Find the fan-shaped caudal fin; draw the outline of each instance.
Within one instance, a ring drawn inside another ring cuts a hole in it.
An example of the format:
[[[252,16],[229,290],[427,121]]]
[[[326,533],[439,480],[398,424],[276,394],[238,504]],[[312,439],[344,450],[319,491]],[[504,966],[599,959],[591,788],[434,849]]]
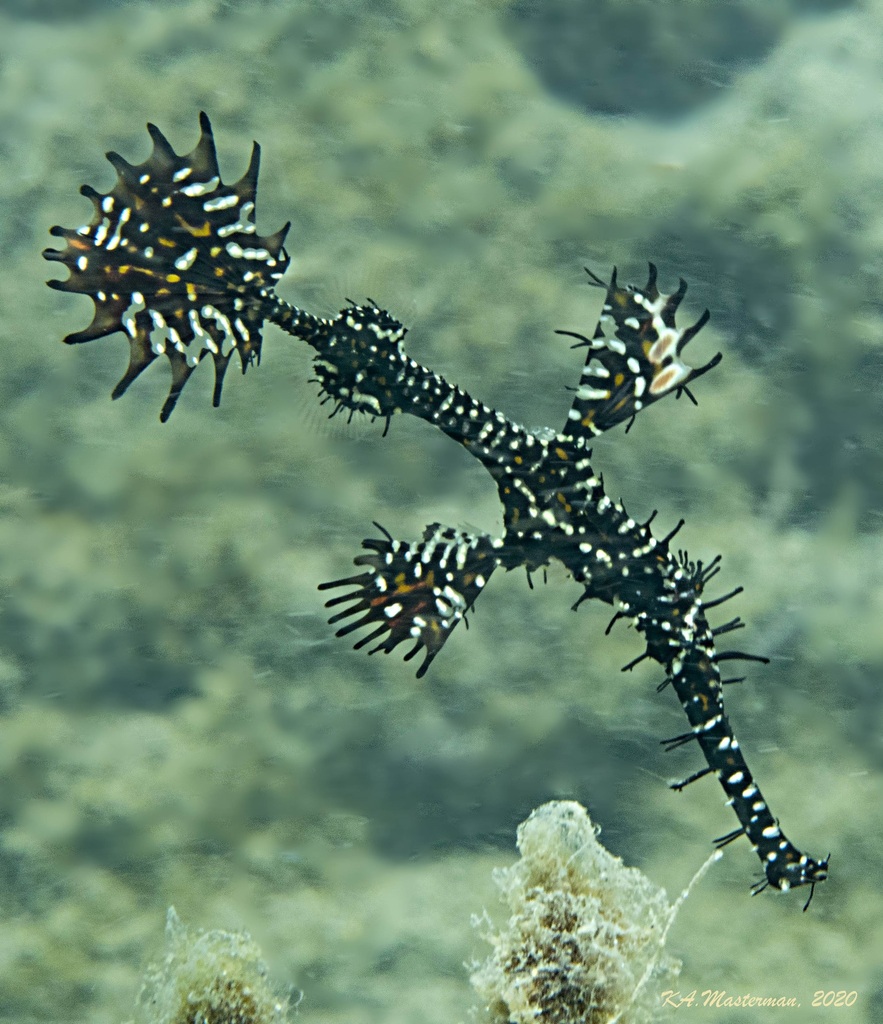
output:
[[[586,346],[590,352],[563,432],[572,436],[592,437],[624,421],[631,421],[637,413],[670,392],[685,392],[693,399],[686,385],[717,365],[721,358],[720,352],[698,369],[691,368],[681,358],[684,348],[709,320],[708,310],[690,327],[681,330],[675,326],[675,313],[688,287],[682,279],[675,293],[661,294],[656,285],[657,269],[651,262],[648,280],[643,289],[618,285],[615,267],[608,286],[587,268],[591,285],[607,288],[600,318],[591,339],[573,331],[559,330],[555,333],[578,339],[576,347]]]
[[[166,355],[172,366],[172,385],[160,418],[166,420],[195,366],[209,352],[215,364],[214,405],[219,404],[224,376],[233,351],[238,351],[243,371],[260,357],[262,324],[273,286],[289,264],[283,244],[288,225],[269,237],[257,235],[254,220],[260,149],[255,143],[246,173],[232,186],[221,182],[209,118],[200,114],[201,138],[192,152],[179,157],[156,126],[148,125],[154,148],[146,161],[134,166],[112,151],[107,155],[119,178],[106,196],[85,185],[80,192],[94,204],[92,222],[77,229],[52,228],[50,233],[65,240],[65,250],[46,249],[43,257],[63,264],[71,271],[68,280],[48,282],[54,289],[90,295],[95,305],[93,320],[85,329],[65,337],[67,343],[87,342],[121,330],[129,337],[130,365],[112,393],[116,399],[158,355]]]
[[[496,551],[500,543],[485,535],[473,535],[438,524],[428,526],[420,543],[412,544],[395,540],[376,523],[384,538],[362,541],[367,553],[356,557],[354,565],[366,567],[367,571],[352,577],[322,584],[320,590],[349,586],[356,589],[327,601],[326,607],[346,606],[329,619],[332,624],[351,619],[337,631],[337,636],[344,636],[362,627],[374,627],[354,645],[358,649],[374,641],[380,641],[369,652],[383,651],[389,653],[404,641],[413,640],[413,646],[404,657],[408,661],[423,649],[425,654],[416,676],[422,676],[457,624],[471,608],[497,565]]]

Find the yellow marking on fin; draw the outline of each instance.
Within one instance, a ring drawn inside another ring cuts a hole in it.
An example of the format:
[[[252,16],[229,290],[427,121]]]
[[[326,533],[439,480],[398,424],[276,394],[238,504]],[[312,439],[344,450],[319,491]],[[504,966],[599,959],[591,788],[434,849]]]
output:
[[[192,225],[182,218],[180,215],[176,214],[176,220],[188,233],[194,237],[208,237],[211,233],[211,227],[207,219],[201,226],[196,226]]]
[[[374,599],[373,603],[377,605],[385,604],[388,596],[392,596],[396,597],[414,592],[415,591],[434,587],[434,570],[430,569],[423,577],[419,578],[413,583],[408,583],[404,572],[399,573],[393,578],[394,589],[390,595],[384,594],[379,598]]]

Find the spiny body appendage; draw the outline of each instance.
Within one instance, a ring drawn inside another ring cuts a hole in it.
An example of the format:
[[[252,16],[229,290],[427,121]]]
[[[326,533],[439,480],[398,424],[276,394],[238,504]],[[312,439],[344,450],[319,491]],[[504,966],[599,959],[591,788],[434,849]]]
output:
[[[321,404],[332,403],[331,417],[345,410],[350,417],[360,412],[387,420],[396,412],[402,411],[400,388],[408,365],[412,363],[405,355],[402,343],[407,330],[387,311],[372,303],[366,306],[346,307],[332,320],[318,322],[310,329],[299,328],[297,334],[314,349],[314,382],[319,383]]]
[[[335,635],[344,636],[362,627],[374,628],[354,645],[357,650],[376,640],[380,641],[369,653],[380,651],[389,653],[402,642],[413,641],[413,646],[405,655],[406,662],[424,649],[425,654],[416,676],[423,676],[457,624],[463,620],[498,564],[495,550],[502,545],[487,535],[475,535],[439,524],[427,526],[421,543],[411,544],[395,540],[377,524],[384,535],[382,539],[366,539],[362,546],[370,553],[357,556],[355,565],[367,569],[362,574],[320,585],[321,590],[350,586],[356,589],[328,601],[325,607],[346,606],[329,620],[332,624],[361,615],[340,628]]]
[[[179,157],[157,127],[148,125],[154,148],[146,161],[134,166],[112,151],[106,155],[119,176],[114,188],[104,195],[85,185],[80,192],[94,204],[92,222],[75,230],[53,227],[51,233],[67,241],[65,250],[46,249],[43,257],[62,263],[71,271],[68,280],[48,282],[53,289],[90,295],[95,305],[93,321],[86,328],[63,339],[70,344],[91,341],[122,330],[130,342],[130,365],[112,393],[115,399],[161,354],[171,362],[172,385],[160,417],[166,421],[195,366],[209,353],[215,365],[214,405],[219,404],[225,372],[234,351],[238,352],[243,372],[260,358],[262,322],[271,303],[272,289],[290,262],[282,245],[289,225],[266,237],[255,233],[255,205],[260,149],[255,143],[246,173],[232,186],[221,182],[210,122],[204,113],[200,115],[201,134],[194,151]]]
[[[630,618],[647,643],[645,655],[661,664],[690,724],[690,731],[664,742],[668,751],[696,741],[708,765],[671,787],[678,790],[710,773],[716,775],[740,823],[739,828],[716,841],[720,847],[745,834],[764,867],[764,879],[753,887],[754,894],[769,886],[782,890],[826,880],[829,859],[817,860],[799,851],[784,835],[753,778],[728,719],[722,695],[722,686],[730,680],[721,677],[721,666],[733,660],[768,661],[760,657],[739,651],[717,651],[714,636],[728,633],[744,625],[738,617],[715,629],[709,625],[705,612],[727,598],[706,602],[703,597],[705,585],[718,571],[718,558],[707,566],[689,561],[683,552],[675,556],[668,551],[657,553],[660,586],[647,588],[645,581],[654,575],[646,565],[643,575],[634,573],[634,587],[622,587],[618,603],[621,615]],[[645,590],[653,595],[646,601]]]
[[[619,285],[615,270],[608,285],[590,273],[590,283],[607,289],[601,316],[591,336],[562,330],[589,351],[571,409],[560,432],[527,430],[409,357],[404,349],[405,327],[373,301],[347,307],[332,319],[318,318],[276,298],[274,286],[289,261],[282,244],[285,230],[261,238],[253,227],[258,147],[243,178],[234,187],[221,184],[208,119],[201,115],[202,135],[193,153],[179,158],[158,130],[150,126],[155,148],[147,162],[134,167],[111,153],[120,180],[106,197],[85,189],[97,209],[92,224],[74,231],[52,229],[68,241],[65,251],[45,254],[70,268],[70,279],[53,287],[91,295],[96,306],[93,323],[66,341],[87,341],[122,329],[131,344],[130,366],[114,393],[118,394],[161,353],[172,363],[173,384],[161,418],[166,419],[193,368],[208,351],[216,364],[216,405],[227,363],[235,348],[245,368],[260,355],[261,326],[266,319],[313,348],[315,378],[333,413],[364,414],[387,421],[399,412],[425,420],[465,447],[487,470],[497,485],[505,532],[499,539],[431,523],[418,543],[399,541],[388,534],[364,541],[357,575],[322,585],[322,589],[349,588],[328,602],[340,636],[366,629],[355,646],[388,653],[409,642],[406,660],[424,652],[417,674],[422,676],[498,568],[534,570],[559,560],[582,588],[581,601],[592,598],[614,606],[616,619],[628,619],[647,643],[644,653],[626,668],[648,658],[660,664],[687,717],[690,731],[664,742],[670,750],[695,741],[707,765],[673,786],[678,790],[706,775],[717,775],[740,826],[717,841],[721,846],[745,834],[761,861],[765,876],[754,890],[812,885],[827,878],[828,862],[804,855],[782,834],[746,764],[724,709],[722,666],[733,659],[764,660],[738,651],[717,651],[715,639],[741,627],[739,618],[712,629],[706,613],[740,591],[706,602],[704,588],[718,570],[718,559],[705,567],[670,546],[682,522],[664,536],[654,537],[650,521],[638,522],[606,494],[602,476],[593,472],[590,440],[671,394],[692,396],[689,385],[720,362],[720,353],[696,369],[685,363],[685,348],[709,319],[706,310],[691,327],[679,328],[674,317],[687,289],[683,280],[672,294],[658,290],[654,265],[643,288]]]
[[[643,288],[618,284],[616,267],[607,285],[586,267],[590,284],[607,290],[602,313],[591,338],[570,330],[559,330],[555,333],[577,338],[576,347],[588,347],[588,356],[569,416],[568,429],[573,432],[584,431],[587,436],[596,435],[626,420],[630,425],[637,413],[672,391],[678,396],[683,392],[693,399],[687,385],[721,362],[720,352],[700,368],[691,368],[682,360],[683,350],[709,320],[708,309],[689,328],[677,328],[675,314],[687,290],[687,283],[682,279],[677,290],[669,294],[659,293],[656,266],[650,262],[648,280]]]

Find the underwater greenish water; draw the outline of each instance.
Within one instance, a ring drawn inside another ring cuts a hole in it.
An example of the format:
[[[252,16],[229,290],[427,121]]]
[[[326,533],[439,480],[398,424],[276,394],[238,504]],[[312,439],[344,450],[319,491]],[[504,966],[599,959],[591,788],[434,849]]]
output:
[[[192,928],[249,931],[281,990],[303,992],[298,1014],[308,1023],[457,1024],[477,1001],[466,966],[489,952],[470,916],[505,917],[490,871],[513,860],[516,825],[546,799],[577,799],[587,806],[609,849],[676,895],[734,823],[713,780],[674,794],[665,783],[701,767],[697,750],[663,754],[658,740],[684,731],[682,710],[647,664],[620,675],[642,643],[621,624],[606,638],[607,608],[570,609],[580,590],[558,570],[529,590],[522,574],[498,575],[422,680],[397,655],[368,657],[332,635],[317,584],[347,575],[373,520],[407,540],[435,521],[499,532],[494,486],[462,450],[417,421],[343,425],[318,408],[307,352],[272,327],[265,330],[262,366],[228,376],[222,408],[211,409],[211,371],[199,368],[167,425],[156,419],[169,385],[163,360],[111,403],[129,352],[120,334],[73,349],[59,339],[89,323],[91,302],[46,289],[48,226],[82,224],[92,215],[79,184],[107,192],[115,179],[105,149],[139,162],[150,152],[144,122],[157,122],[180,153],[196,143],[198,111],[211,114],[225,181],[243,173],[253,138],[263,146],[257,225],[266,234],[291,218],[291,266],[279,294],[320,315],[369,294],[409,326],[408,352],[520,423],[562,425],[583,360],[553,329],[592,331],[602,296],[586,287],[583,266],[642,282],[651,259],[667,288],[686,277],[685,324],[709,307],[712,321],[694,343],[697,361],[722,350],[724,363],[695,385],[698,407],[668,399],[596,444],[594,466],[637,519],[655,510],[694,557],[724,556],[719,591],[745,586],[731,613],[748,621],[734,646],[771,657],[726,693],[728,712],[749,764],[790,838],[832,867],[804,915],[804,891],[748,897],[759,867],[746,842],[733,843],[685,903],[667,946],[683,963],[679,989],[798,998],[800,1009],[680,1008],[670,1018],[722,1023],[830,1020],[876,1024],[883,1018],[883,697],[883,305],[883,2],[616,0],[527,3],[410,0],[120,3],[36,0],[0,8],[0,159],[2,166],[0,376],[0,1023],[128,1021],[146,964],[161,952],[167,906]],[[851,1008],[811,1008],[815,991],[857,991]]]

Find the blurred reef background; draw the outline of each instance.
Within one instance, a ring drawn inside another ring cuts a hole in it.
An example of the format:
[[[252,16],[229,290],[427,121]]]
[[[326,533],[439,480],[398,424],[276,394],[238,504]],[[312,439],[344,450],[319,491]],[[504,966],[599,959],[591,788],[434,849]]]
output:
[[[673,794],[665,782],[700,767],[697,750],[663,755],[658,740],[683,731],[682,710],[651,669],[618,670],[641,651],[637,636],[620,625],[605,639],[606,608],[568,609],[580,592],[556,570],[531,592],[522,575],[496,578],[420,684],[397,656],[368,658],[331,635],[316,584],[346,575],[374,519],[404,540],[433,521],[498,530],[495,489],[463,452],[424,424],[400,417],[382,441],[380,425],[327,423],[317,405],[307,352],[269,328],[261,368],[228,377],[222,409],[210,409],[211,370],[197,371],[169,425],[158,424],[168,372],[158,361],[118,404],[108,398],[128,359],[122,335],[68,350],[59,339],[90,321],[91,302],[46,289],[48,226],[81,224],[92,215],[79,184],[107,191],[115,179],[105,149],[139,162],[150,152],[144,121],[156,121],[180,153],[196,143],[198,110],[211,114],[225,180],[240,176],[254,138],[263,144],[258,230],[293,221],[283,296],[321,314],[369,294],[408,324],[411,354],[522,423],[561,425],[583,360],[552,329],[593,330],[602,295],[586,287],[582,265],[641,282],[652,259],[664,287],[689,280],[683,322],[711,308],[694,360],[724,351],[724,364],[696,385],[699,408],[669,400],[596,444],[595,466],[637,519],[656,509],[694,557],[724,556],[719,592],[745,585],[732,611],[749,622],[735,646],[772,657],[726,694],[732,723],[766,796],[796,845],[831,860],[832,875],[803,916],[803,894],[748,896],[759,867],[746,842],[735,843],[682,909],[668,948],[684,962],[679,988],[798,997],[809,1020],[815,990],[858,991],[838,1021],[883,1020],[883,628],[883,0],[595,0],[373,0],[155,1],[7,0],[0,10],[0,245],[0,1021],[116,1024],[129,1018],[144,965],[158,951],[169,904],[194,928],[249,930],[278,982],[304,991],[299,1013],[311,1024],[457,1024],[475,1001],[464,964],[487,955],[469,915],[500,914],[490,868],[513,860],[515,825],[547,798],[582,800],[610,849],[675,895],[734,823],[713,780]],[[690,1021],[735,1024],[756,1019],[748,1011],[691,1008]],[[763,1011],[763,1021],[795,1020],[794,1011]]]

